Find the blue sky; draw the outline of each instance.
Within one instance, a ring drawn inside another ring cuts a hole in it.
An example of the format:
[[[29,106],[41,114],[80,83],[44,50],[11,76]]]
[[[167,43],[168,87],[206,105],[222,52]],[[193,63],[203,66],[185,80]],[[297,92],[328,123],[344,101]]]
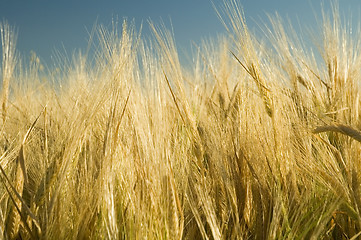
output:
[[[143,21],[143,36],[147,36],[150,32],[146,21],[150,19],[158,24],[162,18],[168,27],[171,19],[177,44],[177,46],[185,51],[190,48],[192,41],[199,43],[202,38],[208,38],[226,32],[217,16],[210,0],[101,0],[0,0],[0,20],[6,20],[18,29],[18,41],[17,48],[24,57],[29,56],[30,51],[35,51],[43,61],[50,61],[50,57],[56,49],[63,53],[65,48],[70,55],[76,49],[85,49],[87,45],[88,33],[96,21],[106,26],[110,26],[112,18],[123,18],[134,19],[138,28]],[[260,19],[266,19],[266,13],[273,13],[277,12],[283,17],[289,16],[294,23],[298,17],[303,26],[311,27],[315,25],[314,12],[320,16],[321,1],[301,0],[240,0],[245,12],[248,25],[252,30]],[[341,13],[347,15],[351,12],[359,20],[361,0],[339,0]],[[212,0],[219,9],[222,5],[222,0]],[[324,1],[327,10],[330,1]]]

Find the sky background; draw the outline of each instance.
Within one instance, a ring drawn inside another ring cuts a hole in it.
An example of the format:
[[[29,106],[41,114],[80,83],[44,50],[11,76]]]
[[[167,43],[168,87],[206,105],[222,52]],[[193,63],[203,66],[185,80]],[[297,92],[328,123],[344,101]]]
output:
[[[197,44],[203,39],[214,37],[218,34],[225,33],[225,29],[218,18],[210,0],[74,0],[0,0],[0,21],[6,20],[11,25],[16,27],[18,34],[17,49],[24,58],[29,58],[31,51],[35,51],[43,62],[49,63],[56,50],[70,55],[77,49],[86,49],[90,31],[96,22],[110,27],[113,18],[117,18],[121,20],[125,17],[129,20],[135,19],[137,29],[143,23],[142,36],[148,36],[150,31],[146,21],[150,19],[157,24],[163,20],[168,27],[171,20],[178,49],[182,51],[189,51],[193,41]],[[258,22],[267,19],[267,13],[273,14],[277,11],[283,18],[288,17],[296,24],[300,21],[304,27],[315,27],[315,13],[320,17],[322,1],[326,9],[329,9],[330,1],[313,0],[239,0],[244,9],[246,19],[250,29],[255,29]],[[360,0],[339,0],[341,15],[348,16],[352,13],[353,18],[359,20],[361,4]],[[213,0],[216,7],[221,8],[222,0]]]

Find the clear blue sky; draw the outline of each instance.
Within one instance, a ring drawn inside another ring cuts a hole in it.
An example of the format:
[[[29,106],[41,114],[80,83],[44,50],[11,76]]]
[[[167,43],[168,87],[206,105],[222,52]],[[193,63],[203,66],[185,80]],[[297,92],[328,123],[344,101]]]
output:
[[[18,29],[18,41],[17,48],[23,56],[29,56],[30,50],[35,51],[42,60],[49,61],[55,49],[62,51],[63,47],[70,53],[77,49],[85,49],[87,45],[88,34],[95,22],[109,26],[113,17],[133,19],[134,18],[138,27],[143,21],[143,35],[149,34],[149,29],[147,25],[147,20],[151,19],[156,23],[163,19],[167,26],[171,18],[177,44],[182,49],[190,48],[192,41],[199,43],[200,39],[209,37],[225,31],[214,10],[210,0],[0,0],[0,20],[6,20]],[[321,0],[314,1],[308,0],[240,0],[245,12],[246,19],[251,29],[255,27],[255,20],[266,19],[266,13],[274,14],[276,10],[282,17],[289,16],[294,22],[297,18],[306,26],[314,26],[314,11],[320,16],[320,10]],[[340,10],[345,14],[350,12],[359,19],[361,0],[340,0]],[[223,0],[213,0],[216,6],[220,7]],[[330,5],[328,0],[324,2],[327,9]]]

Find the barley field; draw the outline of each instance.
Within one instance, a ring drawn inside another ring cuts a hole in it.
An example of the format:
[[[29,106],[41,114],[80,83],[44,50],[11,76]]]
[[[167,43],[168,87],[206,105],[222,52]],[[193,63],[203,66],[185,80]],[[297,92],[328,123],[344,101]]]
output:
[[[277,16],[270,17],[270,24],[263,27],[263,35],[259,36],[248,30],[241,7],[237,1],[229,0],[218,13],[229,35],[196,46],[188,67],[181,65],[172,32],[157,24],[149,23],[153,36],[152,40],[145,40],[130,21],[121,23],[110,30],[98,25],[94,33],[95,55],[75,54],[72,59],[60,61],[55,68],[45,68],[35,54],[26,65],[16,50],[16,31],[4,21],[1,24],[2,59],[1,63],[0,172],[0,239],[358,239],[361,235],[361,124],[360,116],[361,42],[361,28],[352,28],[341,20],[336,3],[331,13],[319,13],[321,21],[315,29],[314,42],[306,45],[305,37]]]

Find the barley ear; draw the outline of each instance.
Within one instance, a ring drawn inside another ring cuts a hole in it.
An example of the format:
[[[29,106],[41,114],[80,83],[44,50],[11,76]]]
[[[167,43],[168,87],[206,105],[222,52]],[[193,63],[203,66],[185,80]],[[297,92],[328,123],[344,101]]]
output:
[[[21,220],[26,227],[30,234],[32,234],[26,220],[27,216],[30,216],[38,230],[40,233],[40,226],[37,221],[35,215],[30,211],[29,207],[22,197],[24,191],[28,185],[28,176],[26,168],[24,150],[24,146],[28,138],[28,137],[42,113],[41,112],[26,133],[21,144],[20,149],[18,155],[16,159],[16,163],[14,171],[15,174],[13,184],[7,177],[5,171],[1,168],[2,173],[5,179],[7,179],[12,191],[8,190],[8,193],[10,197],[9,208],[9,214],[6,220],[6,234],[11,238],[9,239],[17,238],[19,234],[19,229]],[[7,190],[8,189],[6,184],[4,180],[2,180]],[[12,197],[15,193],[16,198]]]
[[[361,142],[361,132],[351,127],[346,125],[339,124],[337,125],[329,125],[316,127],[313,131],[313,133],[317,133],[328,132],[328,131],[341,133],[345,135],[350,137],[359,142]]]
[[[2,101],[2,114],[3,124],[5,123],[7,111],[7,105],[9,94],[9,83],[14,71],[17,59],[15,54],[16,38],[16,34],[13,28],[10,27],[7,22],[3,22],[5,23],[0,23],[0,31],[2,46]]]
[[[259,71],[253,63],[252,62],[248,68],[232,51],[231,53],[233,56],[244,69],[252,78],[255,82],[260,93],[265,106],[265,109],[268,115],[268,116],[272,118],[273,114],[273,104],[272,99],[270,95],[270,90],[266,85],[265,81],[260,77],[260,75]]]
[[[20,170],[16,164],[16,175],[21,177],[17,177],[17,181],[15,187],[11,182],[0,164],[0,170],[3,175],[0,175],[0,179],[4,186],[10,198],[9,203],[9,213],[5,221],[5,230],[4,232],[5,236],[11,239],[19,239],[20,230],[20,222],[22,221],[23,225],[32,238],[36,238],[41,232],[39,223],[37,219],[26,204],[24,200],[21,196],[23,185],[23,178],[21,178],[22,174],[21,175]],[[37,229],[37,233],[31,230],[27,221],[27,216],[29,216],[31,220],[35,225]],[[1,158],[2,158],[6,155],[4,154]],[[22,210],[19,209],[22,208]]]

